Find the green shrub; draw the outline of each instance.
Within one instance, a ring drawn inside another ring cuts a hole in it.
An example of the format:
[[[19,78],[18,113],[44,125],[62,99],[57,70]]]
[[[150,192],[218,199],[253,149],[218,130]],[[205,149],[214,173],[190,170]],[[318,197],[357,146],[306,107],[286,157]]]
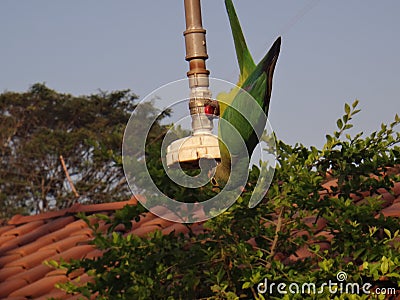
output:
[[[386,286],[398,288],[400,281],[399,233],[400,227],[398,218],[385,217],[379,213],[382,201],[379,189],[391,190],[394,182],[400,181],[399,175],[389,173],[389,168],[400,164],[400,134],[394,129],[400,122],[399,116],[391,125],[382,125],[381,129],[364,138],[361,133],[351,137],[346,131],[352,127],[351,119],[358,112],[356,100],[352,106],[345,104],[345,115],[337,121],[338,131],[326,136],[327,140],[322,149],[297,144],[293,146],[278,141],[278,164],[272,184],[264,200],[252,210],[247,207],[258,172],[256,167],[251,171],[248,184],[242,195],[228,211],[206,222],[204,233],[199,235],[163,235],[158,230],[145,238],[117,233],[112,230],[119,222],[128,225],[145,210],[140,206],[126,207],[117,213],[113,220],[107,219],[113,225],[105,235],[97,231],[93,242],[98,248],[106,250],[103,256],[95,260],[86,259],[62,264],[70,272],[81,267],[94,278],[94,282],[81,286],[73,282],[63,284],[62,288],[71,293],[78,292],[88,298],[96,292],[99,299],[317,299],[367,299],[373,295],[342,293],[330,294],[327,288],[316,293],[280,294],[275,288],[272,294],[262,294],[257,292],[258,285],[265,281],[289,285],[293,283],[314,283],[318,287],[330,280],[336,282],[336,276],[339,271],[348,273],[347,282],[369,283],[374,287]],[[317,221],[326,220],[325,231],[333,237],[329,248],[324,247],[324,236],[315,234],[312,226],[306,224],[305,218],[314,216]],[[296,251],[304,247],[314,255],[296,261],[288,259],[295,257]],[[337,186],[327,190],[323,183],[332,178],[337,178]],[[364,200],[355,205],[353,198],[363,194]],[[252,246],[248,241],[255,241],[257,246]],[[305,232],[301,236],[295,232]]]

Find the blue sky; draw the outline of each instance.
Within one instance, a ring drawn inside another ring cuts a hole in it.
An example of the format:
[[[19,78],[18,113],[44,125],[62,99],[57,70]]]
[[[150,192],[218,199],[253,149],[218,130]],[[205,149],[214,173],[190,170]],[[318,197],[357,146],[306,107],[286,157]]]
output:
[[[344,103],[359,99],[362,111],[354,122],[356,128],[353,132],[363,131],[367,133],[379,129],[380,123],[393,121],[395,113],[400,113],[400,37],[400,2],[396,0],[375,1],[369,0],[334,1],[312,0],[273,1],[237,0],[235,4],[250,50],[257,61],[263,56],[277,36],[282,35],[282,50],[275,72],[274,85],[269,118],[278,137],[288,143],[302,142],[307,145],[322,145],[326,135],[335,129],[336,119],[342,115]],[[32,1],[2,0],[0,4],[0,91],[25,91],[35,82],[45,82],[51,89],[76,95],[96,93],[99,89],[109,91],[129,88],[142,98],[158,87],[172,81],[185,78],[188,66],[185,60],[183,32],[185,28],[183,5],[183,0],[164,1],[158,0],[114,1],[94,0],[80,1],[76,0],[66,1],[37,0]],[[238,73],[234,49],[224,5],[222,0],[202,0],[203,24],[207,31],[207,41],[209,56],[207,66],[213,77],[236,82]]]

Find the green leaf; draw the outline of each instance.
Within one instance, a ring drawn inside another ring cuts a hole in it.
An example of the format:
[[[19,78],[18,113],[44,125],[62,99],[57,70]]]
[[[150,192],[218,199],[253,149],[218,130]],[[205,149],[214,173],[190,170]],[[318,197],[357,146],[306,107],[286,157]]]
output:
[[[346,102],[345,107],[345,111],[347,115],[350,115],[350,107]]]
[[[390,240],[392,237],[390,230],[389,230],[385,228],[384,227],[384,231],[386,235],[387,235]]]
[[[58,262],[55,260],[47,260],[49,261],[45,261],[45,264],[52,267],[57,268],[61,267],[60,266],[59,262]]]
[[[386,276],[390,278],[392,277],[393,278],[400,278],[400,274],[396,273],[387,273]]]
[[[341,129],[343,128],[343,123],[341,119],[338,119],[337,122],[338,123],[336,123],[338,128]]]
[[[247,289],[251,287],[252,283],[250,282],[247,282],[243,283],[242,287],[243,289]]]
[[[384,275],[388,272],[389,268],[389,263],[388,259],[384,256],[383,255],[381,264],[380,269],[383,275]]]
[[[112,235],[113,239],[113,243],[117,244],[116,243],[118,242],[119,238],[119,234],[117,232],[113,232]]]
[[[368,269],[369,263],[366,261],[364,261],[362,265],[363,269]]]
[[[332,136],[327,134],[326,137],[327,142],[330,143],[332,142],[333,138]]]

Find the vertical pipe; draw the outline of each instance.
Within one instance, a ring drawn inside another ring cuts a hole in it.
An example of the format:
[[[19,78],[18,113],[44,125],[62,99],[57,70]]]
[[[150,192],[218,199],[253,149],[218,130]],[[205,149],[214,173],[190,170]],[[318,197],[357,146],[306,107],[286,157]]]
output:
[[[208,86],[208,78],[209,72],[206,68],[205,60],[208,58],[206,44],[206,37],[205,39],[206,30],[202,26],[200,0],[184,0],[185,6],[186,28],[184,32],[186,49],[186,55],[185,59],[189,62],[190,71],[186,74],[189,78],[198,77],[202,77],[203,81],[198,83],[192,82],[190,83],[196,86],[200,84]]]
[[[205,113],[205,105],[212,102],[211,97],[211,93],[209,89],[209,72],[206,68],[206,64],[205,62],[208,57],[205,37],[206,31],[202,26],[202,22],[200,0],[184,0],[186,25],[186,29],[184,33],[186,49],[186,55],[185,59],[189,62],[189,70],[187,74],[189,81],[189,86],[191,90],[189,105],[190,113],[192,117],[192,124],[193,134],[202,133],[206,132],[210,134],[213,127],[212,121]]]

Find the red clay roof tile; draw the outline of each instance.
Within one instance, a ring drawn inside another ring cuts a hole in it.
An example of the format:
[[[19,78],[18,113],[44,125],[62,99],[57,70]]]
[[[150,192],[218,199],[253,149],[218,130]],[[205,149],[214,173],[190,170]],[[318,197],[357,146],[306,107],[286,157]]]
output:
[[[49,222],[49,223],[39,227],[35,227],[32,231],[28,232],[25,234],[17,237],[7,242],[3,243],[0,247],[0,255],[20,246],[22,246],[37,240],[40,237],[50,232],[58,229],[64,226],[69,222],[75,219],[71,215],[71,217],[57,219]],[[34,221],[33,224],[38,224],[38,222],[43,224],[43,221]],[[20,226],[24,228],[24,225]]]
[[[22,234],[30,232],[34,229],[42,225],[43,225],[44,222],[40,220],[38,221],[33,221],[25,224],[21,226],[16,227],[2,234],[4,236],[10,235],[19,236],[24,235]]]
[[[40,232],[34,231],[33,231],[23,235],[15,237],[11,240],[4,243],[0,248],[0,253],[4,253],[9,251],[20,246],[22,246],[34,241],[40,236]]]
[[[59,289],[54,288],[49,292],[42,296],[34,299],[37,300],[48,300],[49,298],[54,299],[60,300],[65,299],[71,299],[69,295],[68,295],[63,291]],[[82,300],[82,299],[83,298],[79,299]]]
[[[0,227],[0,235],[1,237],[3,233],[8,231],[16,227],[12,225],[6,225],[2,227]],[[1,245],[1,241],[0,243]]]
[[[70,228],[75,228],[73,229],[78,230],[83,228],[87,228],[87,225],[84,220],[78,219],[80,220],[75,220],[75,221],[70,223],[65,226],[65,229]]]
[[[50,233],[62,228],[75,221],[75,217],[73,216],[64,216],[66,217],[61,217],[53,220],[49,219],[50,221],[43,226],[43,228]]]
[[[191,224],[190,229],[194,234],[197,234],[205,232],[206,229],[204,228],[203,223],[193,223],[195,224]]]
[[[78,283],[79,284],[83,284],[90,281],[94,281],[92,280],[94,279],[85,273],[83,274],[78,276],[74,278],[74,282]]]
[[[89,240],[87,235],[81,234],[76,234],[59,241],[43,247],[39,251],[51,249],[49,250],[54,250],[58,253],[60,253],[69,249],[81,243],[82,242],[86,242]]]
[[[189,227],[181,223],[175,223],[171,225],[163,229],[162,228],[162,233],[166,235],[170,234],[171,232],[175,232],[175,234],[181,233],[185,234],[189,232]]]
[[[19,296],[26,297],[32,299],[37,298],[41,296],[46,294],[48,291],[53,289],[55,284],[58,283],[62,283],[67,281],[69,279],[64,275],[59,275],[57,276],[45,277],[33,283],[16,290],[9,295],[9,296],[14,297]]]
[[[397,202],[392,205],[382,210],[381,213],[386,217],[399,217],[400,215],[400,202]]]
[[[395,194],[393,195],[399,196],[400,194],[400,182],[396,182],[395,184],[394,182],[394,185],[392,189],[392,192]]]
[[[81,227],[65,227],[49,234],[41,238],[54,242],[61,240],[82,229]]]
[[[2,246],[5,242],[6,242],[15,238],[15,236],[10,235],[8,236],[0,236],[0,250]]]
[[[67,276],[67,271],[64,269],[55,269],[51,271],[47,273],[46,273],[44,277],[54,276],[61,275]]]
[[[161,228],[165,228],[169,226],[174,224],[174,222],[170,221],[160,218],[155,218],[151,220],[150,220],[142,225],[141,227],[146,226],[151,226],[156,225],[160,227]]]
[[[90,205],[75,204],[69,208],[57,211],[53,211],[47,212],[37,215],[28,216],[16,215],[7,223],[13,225],[17,225],[21,224],[28,223],[40,220],[47,220],[60,217],[69,214],[74,214],[78,212],[97,212],[111,210],[111,211],[122,208],[126,205],[136,205],[137,201],[133,196],[130,200],[126,201],[109,203]]]
[[[49,244],[49,241],[44,239],[37,239],[34,243],[30,243],[25,245],[18,248],[15,248],[11,250],[7,251],[7,253],[12,254],[18,254],[22,256],[26,256],[45,246]]]
[[[49,250],[44,250],[38,251],[26,256],[20,258],[6,264],[4,267],[10,267],[21,266],[26,269],[30,269],[43,262],[44,260],[45,259],[54,255],[57,253],[56,250],[52,249],[47,249]]]
[[[93,233],[92,229],[88,228],[83,228],[79,230],[71,233],[70,236],[82,235],[86,236],[86,239],[89,240],[90,240],[93,235]]]
[[[134,198],[130,198],[132,199],[128,201],[116,202],[98,204],[82,205],[78,204],[74,206],[69,209],[69,212],[95,212],[106,211],[110,210],[113,211],[121,209],[125,206],[128,205],[136,205],[138,201]]]
[[[314,232],[318,232],[326,226],[327,222],[325,219],[318,217],[314,216],[310,216],[303,219],[303,220],[308,227],[312,228]]]
[[[24,297],[8,297],[5,299],[10,300],[30,300],[28,298]]]
[[[95,249],[87,253],[86,258],[90,259],[94,259],[103,255],[103,251],[98,249]]]
[[[42,213],[38,215],[33,215],[27,216],[17,215],[12,218],[8,223],[10,224],[17,225],[24,224],[36,221],[45,220],[47,220],[59,217],[65,215],[65,210],[62,210],[58,211],[53,211]]]
[[[131,221],[132,225],[133,230],[134,229],[142,226],[142,224],[147,223],[147,222],[156,218],[157,218],[157,216],[151,213],[148,213],[140,215],[140,219],[139,222]]]
[[[91,252],[94,248],[94,246],[92,245],[79,245],[77,246],[69,249],[61,253],[51,257],[49,258],[53,260],[58,260],[62,257],[64,260],[77,259],[81,259],[85,257],[87,253]]]
[[[41,263],[33,268],[29,269],[30,270],[22,269],[25,271],[16,274],[7,279],[20,278],[26,280],[28,283],[32,283],[42,278],[49,272],[54,269]],[[8,267],[11,268],[13,267]]]
[[[0,267],[3,267],[8,264],[22,257],[21,256],[20,254],[10,254],[8,255],[7,255],[0,257]]]
[[[8,280],[5,282],[0,283],[0,298],[3,299],[9,295],[10,293],[26,286],[27,284],[27,282],[25,280],[19,278]]]
[[[160,226],[156,225],[152,225],[148,226],[147,225],[135,229],[130,232],[133,234],[139,236],[144,236],[149,233],[157,230],[161,230]]]
[[[322,187],[326,189],[328,192],[332,192],[331,187],[336,187],[337,185],[338,180],[336,179],[332,179],[328,181],[323,184],[322,183]]]
[[[12,276],[16,274],[18,274],[24,271],[25,269],[21,266],[17,266],[15,267],[1,268],[0,271],[0,282],[4,281]]]

